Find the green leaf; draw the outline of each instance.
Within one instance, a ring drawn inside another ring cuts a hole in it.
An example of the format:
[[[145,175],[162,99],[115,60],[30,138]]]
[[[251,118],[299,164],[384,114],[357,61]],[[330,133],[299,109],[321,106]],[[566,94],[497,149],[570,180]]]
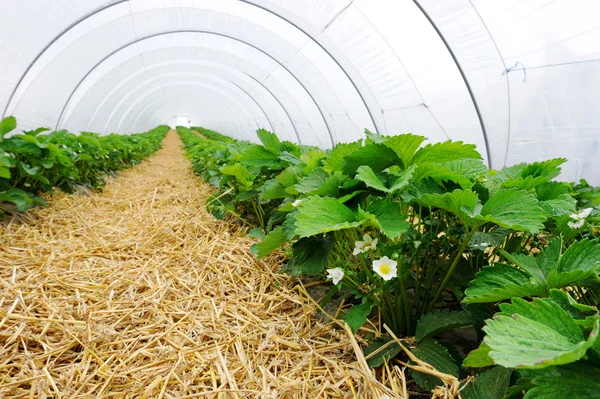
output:
[[[344,143],[336,145],[332,150],[324,162],[324,168],[327,172],[332,173],[336,171],[342,171],[344,164],[344,158],[349,155],[360,149],[362,146],[360,141],[356,142],[350,143]]]
[[[328,263],[328,261],[334,242],[333,238],[329,235],[304,238],[302,238],[293,245],[292,257],[291,262],[303,275],[318,275],[324,270]]]
[[[295,155],[288,152],[283,152],[279,154],[279,159],[286,162],[290,163],[292,165],[297,165],[302,164],[302,162],[300,158]]]
[[[598,397],[600,390],[600,380],[598,377],[600,374],[600,369],[587,364],[575,363],[576,364],[554,368],[559,375],[544,375],[534,377],[531,381],[534,387],[525,394],[524,399],[544,399],[573,398],[573,399]]]
[[[493,365],[494,363],[493,359],[489,355],[491,348],[484,342],[481,343],[480,347],[470,352],[463,362],[462,367],[467,368],[474,368],[487,367]]]
[[[300,158],[304,164],[306,164],[304,169],[304,173],[308,174],[308,173],[316,168],[320,167],[321,163],[321,160],[327,156],[323,150],[318,149],[303,153]]]
[[[374,306],[372,302],[368,301],[361,304],[352,306],[345,314],[344,319],[349,326],[353,332],[355,332],[366,323],[367,318],[371,311]]]
[[[390,189],[391,193],[395,194],[402,191],[410,185],[416,166],[410,166],[402,172],[400,176],[392,185]]]
[[[355,179],[362,181],[369,187],[382,191],[389,194],[390,191],[369,166],[363,165],[358,168],[356,173]]]
[[[313,170],[304,178],[297,183],[294,187],[297,192],[307,195],[316,195],[323,196],[327,195],[336,197],[339,192],[339,179],[335,176],[331,176],[321,168],[318,168]]]
[[[476,150],[476,146],[472,144],[465,144],[461,141],[447,141],[433,144],[429,144],[418,150],[413,159],[413,163],[418,163],[433,162],[437,163],[453,161],[467,158],[472,159],[482,159],[481,155]]]
[[[257,227],[250,229],[246,235],[246,237],[262,239],[261,240],[265,237],[264,231],[260,228]]]
[[[6,134],[10,132],[15,129],[16,129],[17,123],[15,117],[11,116],[9,116],[0,121],[0,140],[2,140]]]
[[[502,399],[509,385],[512,372],[512,370],[499,366],[497,366],[478,375],[472,383],[466,385],[464,389],[461,392],[463,399]]]
[[[415,335],[416,341],[419,342],[425,338],[432,337],[442,332],[457,328],[470,326],[473,325],[473,321],[471,317],[467,312],[461,311],[451,311],[448,309],[442,309],[444,310],[435,311],[422,316],[417,323]]]
[[[234,164],[229,166],[222,167],[220,170],[222,174],[227,175],[234,176],[237,181],[248,187],[253,183],[254,177],[243,165],[239,163]]]
[[[443,194],[428,194],[416,199],[417,202],[425,206],[429,206],[442,209],[459,217],[465,223],[469,224],[472,216],[473,216],[478,202],[478,197],[475,192],[466,190],[455,190],[451,192]]]
[[[334,198],[313,196],[303,200],[299,207],[299,211],[296,217],[296,234],[301,237],[307,237],[331,231],[339,230],[356,227],[360,225],[363,221],[358,221],[356,215],[347,207]]]
[[[394,339],[388,336],[382,336],[372,341],[368,346],[364,347],[364,353],[366,358],[367,364],[370,368],[375,368],[382,365],[399,354],[403,349],[394,340]],[[373,356],[369,357],[369,355],[380,349],[380,348],[384,346],[386,347]]]
[[[503,227],[515,230],[537,233],[544,228],[544,223],[546,220],[545,213],[539,205],[538,200],[532,195],[523,190],[509,189],[500,192],[492,196],[483,206],[477,220],[481,222],[491,222]]]
[[[277,249],[283,245],[288,241],[284,234],[282,226],[278,226],[264,237],[262,241],[257,244],[257,255],[258,259],[259,259],[269,254]]]
[[[386,141],[388,138],[387,136],[379,135],[370,131],[371,130],[365,129],[364,132],[367,138],[368,139],[372,141],[374,143],[380,144]]]
[[[587,318],[590,316],[594,316],[598,314],[598,311],[595,307],[577,303],[567,292],[557,289],[550,289],[550,295],[553,301],[557,304],[573,317],[576,320],[582,320]],[[599,339],[596,343],[600,342]]]
[[[272,179],[265,182],[260,189],[261,195],[260,194],[261,199],[266,201],[276,199],[282,198],[286,198],[288,195],[284,186],[281,185],[276,179]]]
[[[406,220],[406,215],[402,215],[402,208],[401,203],[393,202],[386,198],[380,198],[368,204],[369,206],[366,211],[367,212],[375,217],[377,226],[379,228],[391,239],[395,239],[410,229],[410,225]]]
[[[290,166],[282,171],[276,178],[278,182],[286,188],[294,185],[298,182],[299,178],[299,172],[296,166]]]
[[[431,365],[438,371],[458,377],[459,375],[459,368],[452,357],[449,353],[446,348],[432,339],[425,339],[417,344],[417,346],[411,351],[415,356],[422,361]],[[437,386],[443,385],[442,381],[438,378],[433,376],[416,371],[411,369],[410,372],[418,385],[422,388],[429,391],[433,390]]]
[[[19,211],[23,212],[31,208],[34,204],[32,199],[25,191],[18,189],[11,189],[4,192],[0,192],[0,202],[6,202],[11,203],[15,205]]]
[[[269,132],[264,129],[260,129],[256,132],[259,139],[267,150],[275,154],[279,154],[281,147],[281,142],[277,136],[273,133]]]
[[[425,140],[425,137],[412,134],[404,134],[393,136],[385,141],[384,145],[393,150],[400,158],[406,168],[412,164],[412,160],[418,149]]]
[[[282,169],[282,164],[277,155],[271,152],[262,146],[258,145],[253,145],[242,154],[240,158],[240,162],[246,166],[260,168],[264,167],[273,170]]]
[[[350,154],[344,158],[344,162],[343,171],[346,175],[351,176],[355,174],[359,167],[364,165],[368,166],[376,173],[380,172],[392,165],[396,164],[400,164],[401,161],[394,151],[382,144],[369,144]]]
[[[556,269],[549,272],[547,278],[547,283],[550,288],[560,288],[586,279],[595,273],[600,269],[600,245],[596,242],[585,239],[571,245],[564,253],[561,258]]]
[[[419,164],[415,172],[413,177],[416,182],[419,182],[425,178],[431,178],[439,184],[442,185],[444,182],[451,181],[458,183],[463,189],[469,189],[475,184],[468,177],[449,169],[442,164],[439,164],[431,162],[425,162]]]
[[[546,284],[541,280],[536,278],[532,278],[529,274],[515,267],[500,263],[496,263],[492,266],[485,266],[469,284],[469,288],[465,289],[465,297],[462,302],[465,303],[478,303],[495,302],[517,297],[542,296],[546,295]]]
[[[573,317],[550,299],[535,299],[531,303],[515,297],[510,304],[500,304],[501,312],[492,319],[487,321],[483,329],[486,333],[485,342],[491,349],[489,356],[494,360],[495,364],[507,367],[542,368],[554,365],[560,365],[574,362],[583,357],[588,349],[592,346],[597,338],[599,325],[597,321],[592,332],[586,340]]]

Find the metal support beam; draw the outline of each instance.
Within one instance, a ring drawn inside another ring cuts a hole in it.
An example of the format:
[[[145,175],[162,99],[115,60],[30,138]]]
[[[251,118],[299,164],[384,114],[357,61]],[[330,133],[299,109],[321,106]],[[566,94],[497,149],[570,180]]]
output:
[[[454,52],[437,25],[420,3],[419,0],[413,0],[414,3],[427,19],[442,41],[451,56],[457,67],[465,84],[475,109],[481,127],[485,145],[486,147],[486,153],[488,160],[488,167],[492,169],[492,161],[490,148],[485,125],[479,106],[471,87],[468,79],[461,65]]]

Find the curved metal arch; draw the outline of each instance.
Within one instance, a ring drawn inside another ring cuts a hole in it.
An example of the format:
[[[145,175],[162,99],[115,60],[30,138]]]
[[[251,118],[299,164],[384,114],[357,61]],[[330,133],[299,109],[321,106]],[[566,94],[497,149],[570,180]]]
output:
[[[429,22],[442,41],[457,67],[463,80],[473,104],[481,127],[485,145],[486,147],[486,153],[488,160],[488,167],[492,169],[492,160],[490,147],[487,134],[487,130],[483,118],[482,114],[468,79],[457,57],[441,31],[428,13],[420,3],[419,0],[413,0],[413,2]]]
[[[201,88],[205,92],[211,92],[216,97],[222,97],[227,99],[231,103],[235,104],[235,109],[242,114],[246,114],[248,118],[254,121],[258,129],[261,127],[254,117],[251,112],[247,111],[245,107],[241,103],[234,101],[235,95],[234,93],[219,92],[218,86],[216,87],[206,82],[186,81],[179,81],[177,82],[168,83],[156,86],[142,95],[130,105],[125,113],[120,117],[119,126],[122,124],[129,114],[135,110],[139,106],[143,106],[146,99],[157,91],[171,88],[176,86],[180,86],[188,88]]]
[[[127,114],[133,114],[137,113],[136,122],[142,117],[147,110],[151,106],[160,101],[160,99],[145,105],[142,101],[156,91],[175,86],[183,86],[192,89],[193,87],[200,88],[205,91],[212,92],[215,99],[227,105],[228,101],[222,100],[219,92],[212,87],[196,82],[173,82],[175,83],[159,86],[148,92],[142,97],[141,97],[133,104],[129,108],[131,112],[127,112],[118,123],[117,127],[117,131],[120,131],[123,124],[127,119]],[[253,116],[245,111],[243,107],[239,107],[242,112],[246,113],[249,119],[253,120],[257,128],[261,127]],[[229,111],[229,107],[224,107],[227,113],[232,114]],[[137,110],[133,110],[140,105],[142,106]],[[167,106],[169,104],[163,104],[163,106]]]
[[[245,76],[255,83],[259,85],[277,102],[284,112],[293,128],[296,137],[298,141],[298,144],[302,142],[296,125],[294,121],[291,117],[287,109],[275,94],[263,83],[251,75],[246,72],[241,70],[236,70],[241,74]],[[93,120],[97,114],[98,108],[97,108],[94,113],[91,119]],[[117,68],[113,68],[110,72],[112,72]],[[73,107],[76,108],[77,104]],[[273,130],[271,122],[269,121],[271,125]],[[106,73],[103,77],[107,75]],[[88,127],[89,129],[89,122]]]
[[[321,48],[338,66],[350,82],[356,91],[364,105],[375,128],[377,135],[381,131],[385,132],[385,128],[382,128],[374,118],[372,110],[368,105],[362,92],[358,87],[356,83],[345,68],[341,64],[322,43],[303,29],[297,24],[293,22],[289,19],[264,6],[252,2],[248,0],[237,0],[243,3],[259,8],[281,19],[294,27],[300,31]],[[130,0],[113,0],[112,3],[102,6],[86,14],[75,21],[51,40],[40,52],[29,65],[15,86],[11,94],[3,111],[2,117],[4,118],[16,92],[24,79],[32,67],[47,50],[58,40],[76,26],[95,15],[110,8],[129,1]],[[328,128],[330,137],[333,145],[335,145],[331,134],[331,130],[319,107],[318,107],[323,117]]]
[[[142,41],[171,34],[190,33],[212,34],[216,36],[223,37],[239,42],[253,48],[270,58],[289,73],[307,93],[317,108],[324,122],[328,132],[332,146],[336,144],[332,134],[332,129],[329,122],[319,104],[315,98],[298,77],[294,74],[281,62],[262,49],[242,39],[237,38],[230,35],[200,29],[196,30],[188,29],[175,30],[156,33],[139,38],[125,44],[114,50],[99,61],[82,77],[69,96],[63,106],[57,121],[55,129],[58,131],[65,111],[72,98],[81,85],[93,71],[105,61],[114,55],[130,46],[134,45]]]
[[[203,75],[211,77],[213,80],[207,79],[213,83],[223,83],[231,85],[237,88],[244,94],[259,108],[273,131],[273,123],[264,109],[255,98],[244,89],[240,86],[233,82],[227,79],[221,77],[213,76],[208,74],[188,73],[184,76],[199,76]],[[155,80],[159,80],[163,78],[170,74],[161,74],[159,75],[155,75],[149,79],[147,79],[127,94],[121,99],[121,103],[134,94],[144,86],[151,83]],[[114,110],[106,122],[104,131],[106,131],[106,128],[114,115]],[[170,76],[179,76],[176,74],[171,72]],[[168,87],[166,84],[160,87]]]

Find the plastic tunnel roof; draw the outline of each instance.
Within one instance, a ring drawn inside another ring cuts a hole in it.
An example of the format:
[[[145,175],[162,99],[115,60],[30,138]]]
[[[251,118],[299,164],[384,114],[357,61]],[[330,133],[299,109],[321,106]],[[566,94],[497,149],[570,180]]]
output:
[[[426,136],[430,141],[459,140],[475,144],[492,168],[558,157],[568,158],[561,179],[572,180],[583,178],[600,185],[600,2],[596,0],[393,0],[32,0],[4,0],[0,30],[0,108],[4,116],[15,115],[23,129],[44,126],[105,134],[139,132],[182,116],[191,122],[237,138],[253,140],[258,127],[275,131],[282,139],[324,147],[361,138],[365,129],[388,135],[410,132]]]

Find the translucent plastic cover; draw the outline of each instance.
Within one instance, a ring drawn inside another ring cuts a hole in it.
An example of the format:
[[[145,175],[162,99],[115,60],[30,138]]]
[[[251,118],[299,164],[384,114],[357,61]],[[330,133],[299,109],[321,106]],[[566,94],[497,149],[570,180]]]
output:
[[[101,133],[142,131],[163,123],[182,121],[211,128],[238,138],[254,140],[257,127],[273,130],[285,140],[326,147],[363,137],[364,128],[386,135],[414,132],[435,141],[451,139],[475,143],[492,168],[557,157],[569,158],[561,178],[573,181],[582,177],[600,185],[600,79],[600,2],[593,0],[444,0],[111,0],[4,0],[0,32],[0,109],[4,115],[16,115],[22,128],[43,126]]]

